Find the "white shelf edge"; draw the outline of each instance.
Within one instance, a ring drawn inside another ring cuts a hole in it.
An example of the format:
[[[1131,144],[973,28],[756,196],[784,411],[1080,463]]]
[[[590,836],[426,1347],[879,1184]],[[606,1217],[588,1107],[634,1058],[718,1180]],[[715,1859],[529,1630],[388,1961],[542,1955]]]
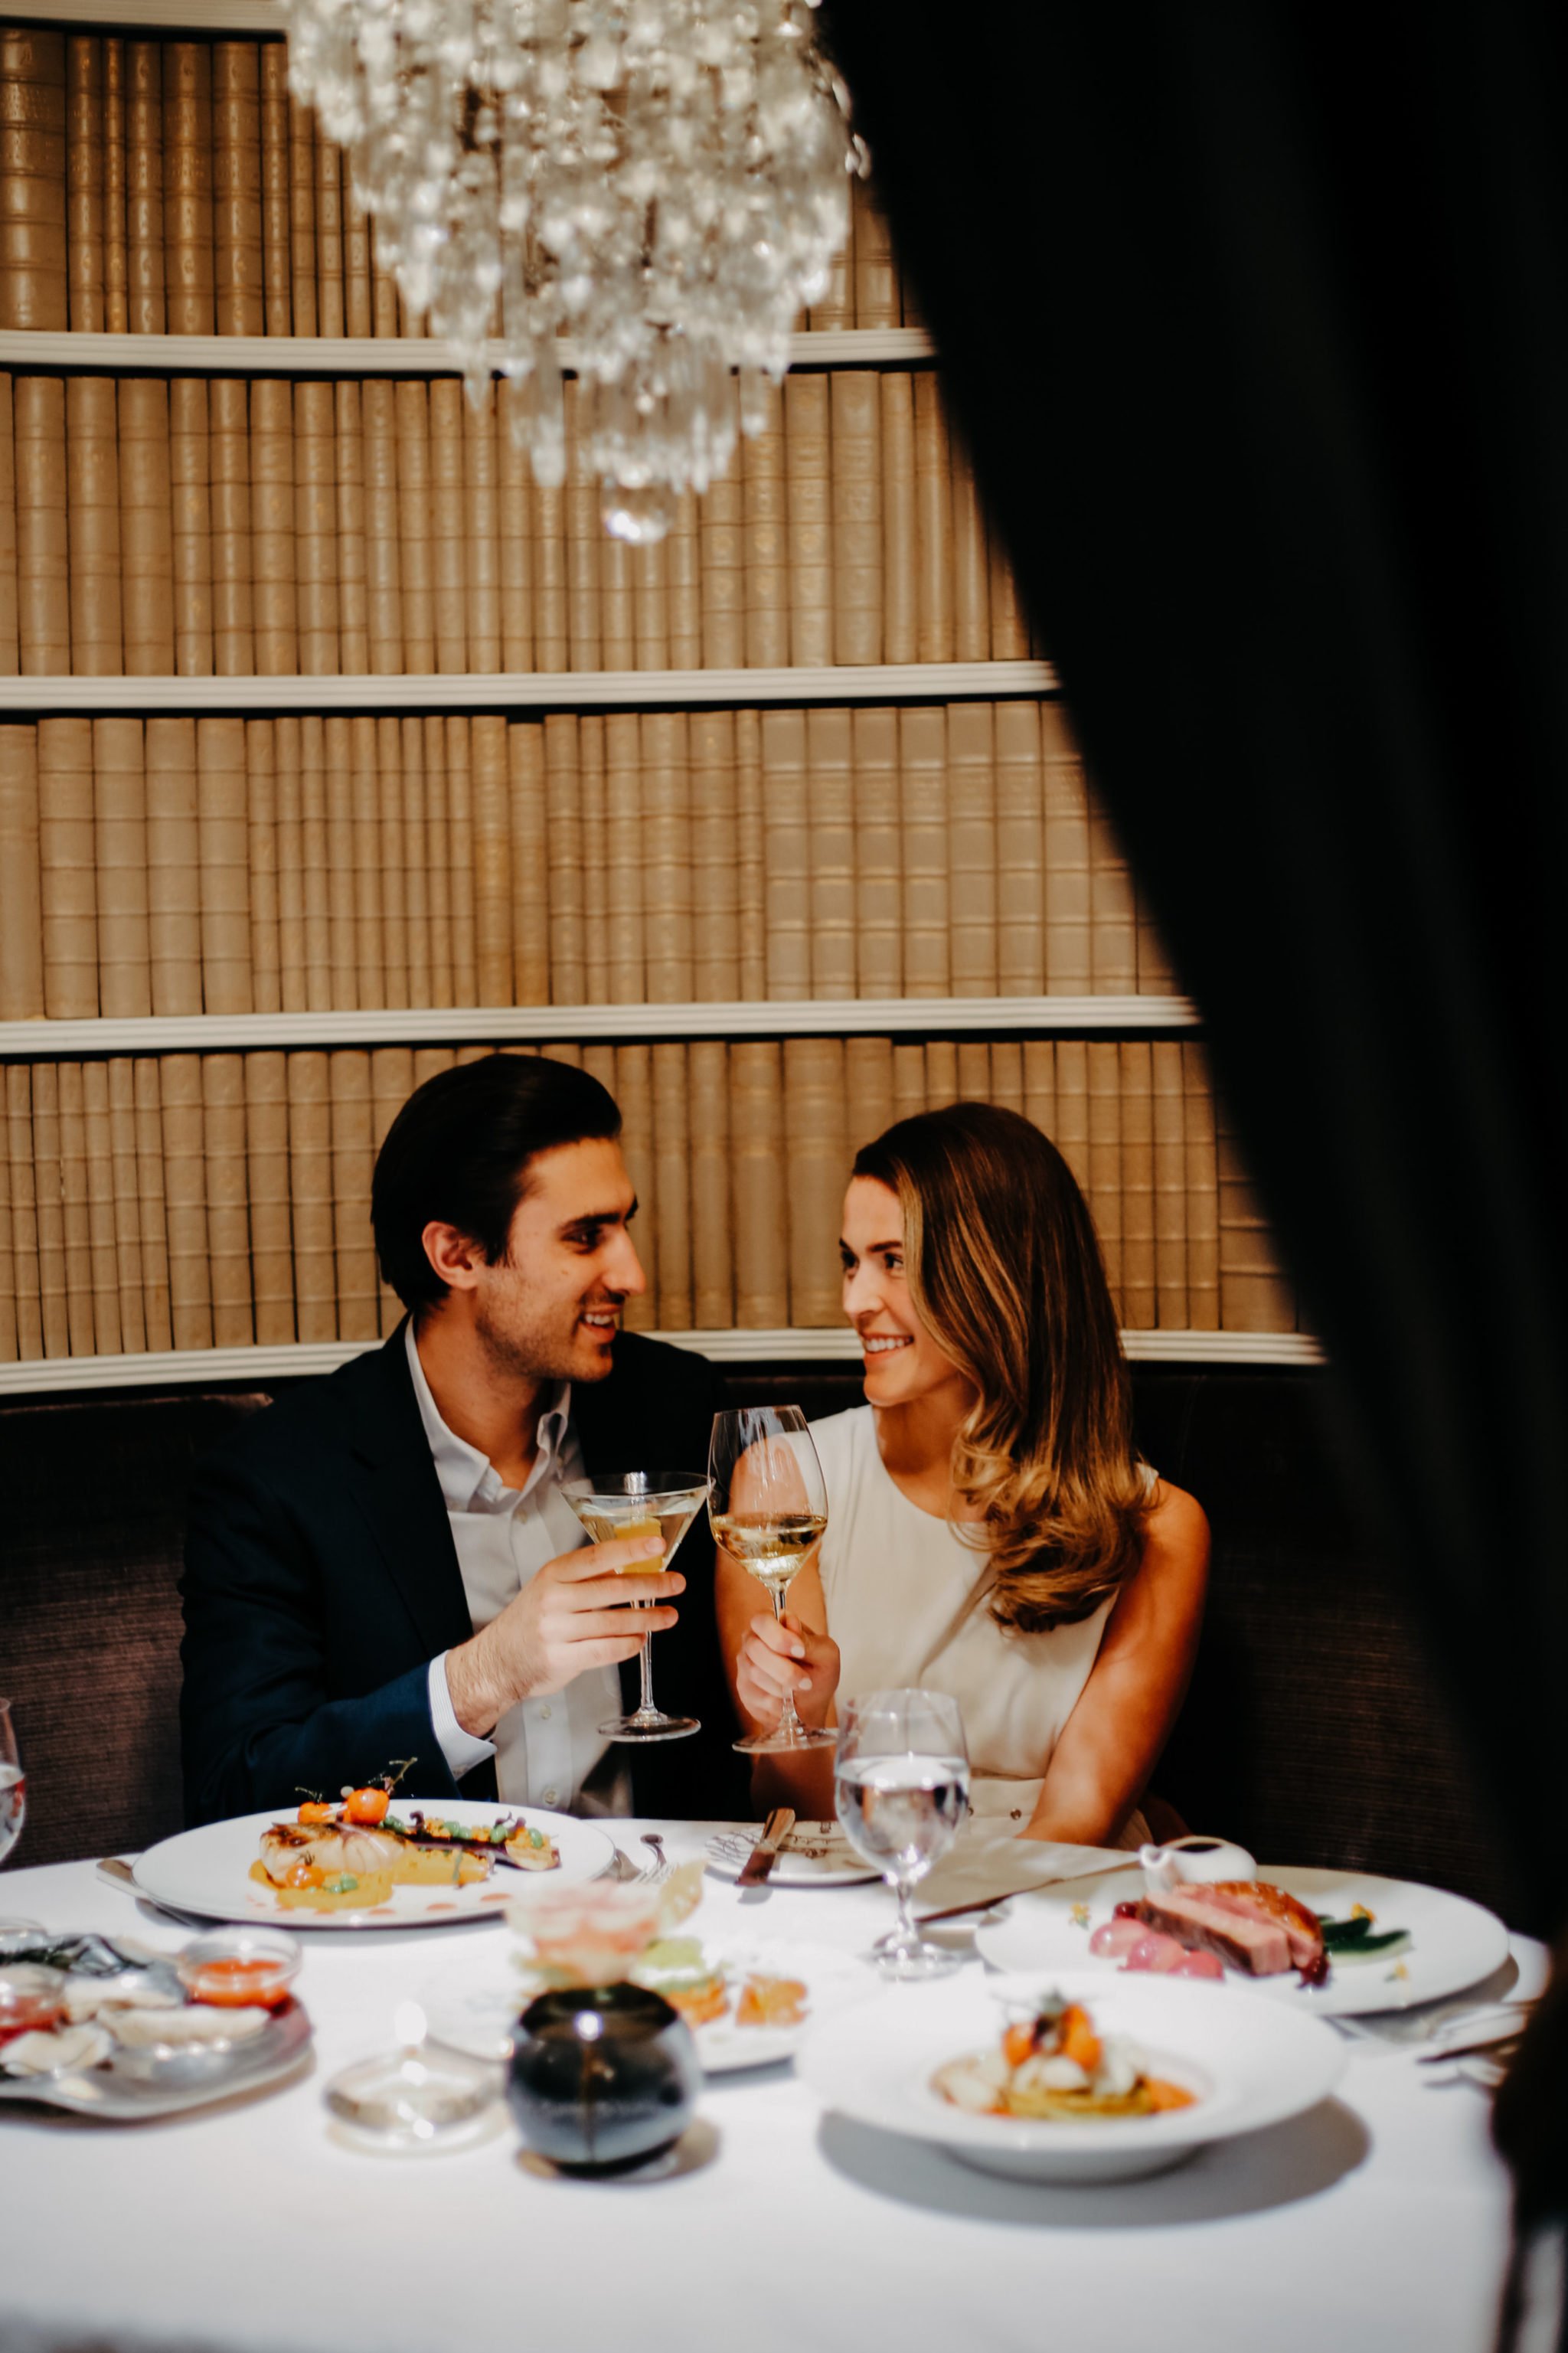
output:
[[[0,713],[237,711],[263,712],[386,710],[428,711],[480,709],[739,706],[1021,698],[1056,691],[1058,679],[1051,664],[1036,659],[987,662],[847,666],[831,668],[539,672],[535,673],[214,677],[37,676],[0,678]]]
[[[253,32],[283,35],[287,31],[286,15],[279,0],[96,0],[96,5],[83,5],[83,0],[33,0],[33,4],[16,12],[17,21],[78,24],[86,27],[132,28],[139,30],[183,29],[216,32]]]
[[[0,1023],[0,1058],[49,1060],[147,1052],[206,1051],[361,1045],[529,1041],[576,1043],[602,1039],[919,1034],[1143,1032],[1195,1029],[1202,1022],[1191,1002],[1176,996],[1063,997],[871,999],[403,1009]]]
[[[383,1343],[378,1340],[247,1346],[43,1360],[0,1365],[0,1398],[101,1389],[297,1377],[323,1374]],[[1308,1366],[1324,1362],[1320,1345],[1308,1335],[1131,1330],[1122,1334],[1125,1353],[1131,1361],[1226,1365]],[[724,1364],[845,1361],[858,1357],[856,1335],[842,1329],[795,1329],[670,1331],[649,1335]]]
[[[259,376],[295,375],[437,376],[463,374],[464,364],[455,344],[443,339],[409,337],[205,336],[16,329],[0,331],[0,364],[18,368]],[[791,364],[801,366],[915,363],[935,356],[930,335],[921,329],[804,330],[791,337]],[[557,354],[563,372],[576,373],[576,348],[570,339],[561,338]],[[485,347],[491,375],[504,374],[504,346],[497,340]]]

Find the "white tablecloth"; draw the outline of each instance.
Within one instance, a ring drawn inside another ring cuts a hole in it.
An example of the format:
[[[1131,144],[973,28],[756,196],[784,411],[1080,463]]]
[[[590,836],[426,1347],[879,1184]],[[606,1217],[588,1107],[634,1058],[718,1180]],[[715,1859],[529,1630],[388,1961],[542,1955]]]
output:
[[[299,1991],[317,2029],[313,2071],[253,2101],[130,2128],[0,2108],[0,2316],[43,2332],[368,2353],[490,2352],[735,2348],[737,2353],[905,2353],[1161,2348],[1163,2353],[1318,2353],[1342,2327],[1361,2347],[1486,2353],[1507,2239],[1506,2179],[1489,2145],[1486,2096],[1468,2084],[1433,2089],[1409,2052],[1356,2043],[1340,2096],[1300,2120],[1219,2147],[1166,2177],[1105,2189],[1054,2190],[1010,2184],[829,2114],[785,2066],[709,2081],[680,2169],[661,2179],[595,2182],[542,2176],[524,2164],[503,2108],[489,2138],[466,2150],[411,2158],[363,2154],[335,2140],[321,2086],[342,2064],[390,2044],[394,2007],[426,1984],[441,1957],[508,1935],[495,1923],[414,1933],[310,1936]],[[766,1931],[860,1949],[889,1923],[891,1899],[879,1886],[740,1894],[710,1874],[696,1929]],[[55,1928],[101,1926],[173,1948],[183,1933],[76,1862],[0,1875],[0,1914],[30,1915]],[[1515,1940],[1526,1988],[1540,1980],[1541,1947]],[[691,1833],[669,1825],[672,1851],[694,1852]],[[633,1825],[616,1824],[622,1843],[641,1861]]]

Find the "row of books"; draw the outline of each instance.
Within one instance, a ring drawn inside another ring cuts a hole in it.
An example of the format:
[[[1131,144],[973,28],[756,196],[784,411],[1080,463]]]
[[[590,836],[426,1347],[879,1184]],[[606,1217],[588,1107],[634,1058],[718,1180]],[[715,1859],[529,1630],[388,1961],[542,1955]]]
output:
[[[0,725],[0,1020],[483,1006],[1173,993],[1173,976],[1056,702],[1022,702],[557,714],[510,722],[498,714],[45,718]]]
[[[800,371],[766,394],[764,429],[742,442],[730,473],[701,496],[684,495],[666,541],[635,549],[604,532],[599,486],[583,463],[576,380],[566,384],[568,477],[560,489],[541,489],[510,431],[511,386],[489,385],[476,406],[457,377],[326,379],[0,374],[0,674],[174,676],[482,674],[1022,659],[1033,649],[1008,564],[988,531],[965,456],[949,430],[935,372],[921,369]]]
[[[959,1098],[990,1100],[1019,1110],[1053,1135],[1088,1192],[1123,1328],[1293,1330],[1297,1317],[1231,1138],[1217,1124],[1203,1053],[1194,1043],[795,1038],[778,1041],[545,1046],[544,1053],[586,1067],[616,1094],[640,1210],[634,1229],[649,1288],[626,1310],[634,1329],[834,1328],[841,1324],[837,1242],[842,1193],[854,1151],[897,1117]],[[367,1212],[378,1143],[412,1086],[438,1070],[489,1050],[474,1045],[19,1062],[4,1066],[5,1141],[0,1168],[0,1360],[374,1337],[391,1330],[400,1310],[379,1281]]]
[[[157,333],[376,337],[424,332],[378,260],[372,221],[355,199],[346,160],[289,90],[284,41],[123,37],[13,26],[0,29],[0,328]],[[863,187],[857,185],[852,236],[811,326],[883,328],[919,323],[907,311],[885,225]]]

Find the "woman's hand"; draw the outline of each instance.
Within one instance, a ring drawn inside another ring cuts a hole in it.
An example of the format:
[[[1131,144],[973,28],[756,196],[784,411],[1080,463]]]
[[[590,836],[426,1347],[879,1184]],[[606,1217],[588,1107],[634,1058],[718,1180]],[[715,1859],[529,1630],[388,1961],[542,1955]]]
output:
[[[736,1688],[741,1705],[762,1728],[771,1731],[779,1722],[784,1694],[793,1692],[800,1721],[815,1727],[826,1722],[841,1672],[838,1647],[827,1634],[816,1632],[800,1618],[788,1613],[776,1621],[770,1611],[752,1618],[737,1656]]]

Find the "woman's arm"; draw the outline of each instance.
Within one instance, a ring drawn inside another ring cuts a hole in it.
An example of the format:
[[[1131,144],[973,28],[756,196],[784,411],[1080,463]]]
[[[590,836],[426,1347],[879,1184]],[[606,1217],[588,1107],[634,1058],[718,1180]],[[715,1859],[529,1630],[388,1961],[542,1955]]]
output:
[[[805,1724],[830,1722],[833,1692],[837,1681],[837,1651],[826,1633],[826,1606],[816,1550],[788,1588],[789,1610],[779,1627],[758,1581],[721,1546],[716,1550],[715,1599],[721,1650],[736,1712],[745,1734],[771,1731],[778,1725],[784,1688],[794,1682],[797,1711]],[[832,1814],[832,1749],[819,1746],[794,1757],[772,1756],[754,1760],[752,1795],[763,1808],[789,1803],[805,1819],[829,1819]],[[793,1639],[804,1654],[796,1661],[787,1651]]]
[[[1205,1514],[1193,1497],[1162,1482],[1148,1520],[1142,1558],[1116,1599],[1092,1671],[1054,1751],[1033,1817],[1021,1835],[1037,1839],[1102,1845],[1110,1841],[1143,1791],[1179,1710],[1196,1654],[1209,1560],[1209,1528]]]

